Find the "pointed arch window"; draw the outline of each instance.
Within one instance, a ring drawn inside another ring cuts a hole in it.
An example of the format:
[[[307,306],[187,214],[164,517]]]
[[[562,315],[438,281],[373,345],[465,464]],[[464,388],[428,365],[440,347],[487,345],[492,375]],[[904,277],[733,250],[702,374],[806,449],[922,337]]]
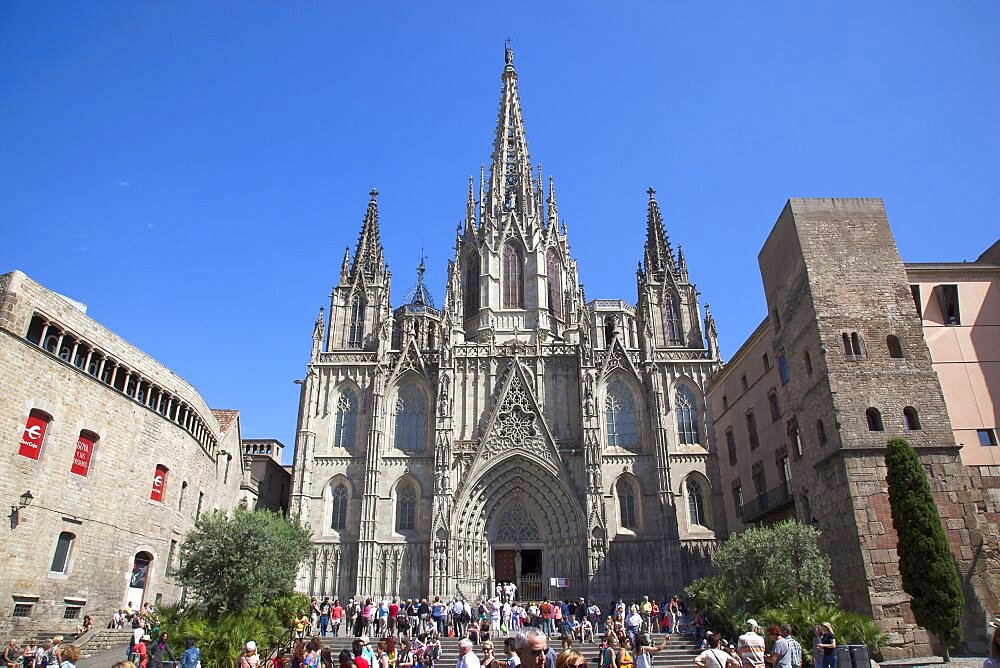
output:
[[[420,450],[424,448],[426,411],[426,403],[423,395],[417,387],[411,383],[404,386],[398,392],[395,409],[394,424],[394,446],[398,449],[408,451]]]
[[[697,412],[698,402],[692,390],[685,385],[680,385],[677,389],[675,395],[675,408],[679,440],[680,444],[695,444],[700,443],[700,436]]]
[[[361,348],[363,342],[366,301],[363,296],[357,294],[352,298],[351,307],[351,317],[349,335],[348,346],[352,348]]]
[[[705,513],[705,503],[701,485],[695,481],[688,481],[687,487],[689,518],[689,523],[692,525],[707,527]]]
[[[523,251],[518,243],[510,240],[504,247],[503,252],[503,308],[524,308],[524,258]]]
[[[344,530],[346,523],[347,508],[349,497],[347,488],[344,483],[335,483],[332,489],[331,496],[332,503],[331,504],[331,528],[338,531]]]
[[[605,411],[607,434],[607,447],[637,448],[638,444],[637,416],[634,397],[632,393],[621,379],[616,379],[608,387],[605,405]]]
[[[473,250],[466,258],[465,269],[465,282],[463,295],[464,299],[464,315],[466,319],[477,315],[480,308],[480,281],[481,265],[479,253]]]
[[[563,305],[561,283],[561,263],[558,254],[555,250],[550,248],[547,252],[546,257],[547,285],[547,292],[550,315],[561,320],[563,316]]]
[[[682,344],[682,331],[680,317],[680,300],[678,295],[671,291],[666,296],[664,307],[664,329],[667,340],[673,344]]]
[[[415,529],[416,507],[416,495],[411,485],[408,484],[400,487],[397,499],[397,530],[402,531],[411,531]]]
[[[355,448],[357,417],[357,399],[355,393],[349,388],[342,388],[337,403],[334,437],[334,446],[349,449]]]
[[[620,479],[617,484],[617,492],[619,500],[620,518],[620,522],[622,527],[630,529],[634,529],[638,528],[636,513],[636,503],[634,486],[624,479]]]

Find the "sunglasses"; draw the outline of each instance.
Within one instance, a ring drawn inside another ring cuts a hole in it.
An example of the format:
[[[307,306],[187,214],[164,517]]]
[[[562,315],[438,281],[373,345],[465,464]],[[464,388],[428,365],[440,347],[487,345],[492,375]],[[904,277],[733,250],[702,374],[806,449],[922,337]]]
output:
[[[547,647],[537,649],[530,649],[526,650],[526,653],[530,654],[535,657],[541,656],[547,653],[549,648]]]

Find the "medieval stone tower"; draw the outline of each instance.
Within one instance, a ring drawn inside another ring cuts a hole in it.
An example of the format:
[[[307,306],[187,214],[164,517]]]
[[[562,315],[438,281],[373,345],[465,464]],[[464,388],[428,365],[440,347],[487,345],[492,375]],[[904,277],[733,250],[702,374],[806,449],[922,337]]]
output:
[[[326,314],[318,316],[300,402],[291,508],[311,524],[317,546],[315,557],[300,574],[300,589],[316,595],[481,596],[497,581],[515,581],[521,598],[671,593],[707,571],[707,555],[723,523],[703,391],[719,362],[715,326],[707,308],[703,319],[682,251],[672,250],[653,190],[649,190],[646,245],[637,272],[637,304],[616,300],[586,301],[576,261],[570,257],[566,226],[560,224],[553,180],[545,193],[540,167],[535,177],[528,151],[512,51],[507,47],[489,180],[483,169],[477,194],[470,179],[464,226],[459,227],[440,310],[424,284],[422,259],[416,286],[394,310],[390,300],[390,272],[380,244],[377,193],[372,193],[353,257],[348,249]],[[551,587],[551,578],[565,579],[565,587]]]

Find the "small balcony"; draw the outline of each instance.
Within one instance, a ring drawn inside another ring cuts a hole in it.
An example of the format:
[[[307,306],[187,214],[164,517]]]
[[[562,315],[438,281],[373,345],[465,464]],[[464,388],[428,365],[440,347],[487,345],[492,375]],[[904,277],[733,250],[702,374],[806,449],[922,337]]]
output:
[[[742,519],[744,523],[749,524],[776,519],[783,519],[788,513],[783,514],[779,517],[771,517],[777,513],[794,506],[794,498],[791,492],[790,482],[784,482],[778,486],[754,498],[742,506]]]

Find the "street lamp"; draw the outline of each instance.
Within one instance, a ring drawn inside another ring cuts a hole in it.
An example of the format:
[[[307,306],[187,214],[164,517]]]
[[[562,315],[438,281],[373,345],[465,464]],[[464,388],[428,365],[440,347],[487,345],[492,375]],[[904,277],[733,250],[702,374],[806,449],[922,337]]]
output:
[[[14,529],[19,523],[19,511],[29,506],[33,500],[33,496],[29,490],[27,490],[19,496],[19,505],[11,505],[11,510],[10,519],[11,529]]]

